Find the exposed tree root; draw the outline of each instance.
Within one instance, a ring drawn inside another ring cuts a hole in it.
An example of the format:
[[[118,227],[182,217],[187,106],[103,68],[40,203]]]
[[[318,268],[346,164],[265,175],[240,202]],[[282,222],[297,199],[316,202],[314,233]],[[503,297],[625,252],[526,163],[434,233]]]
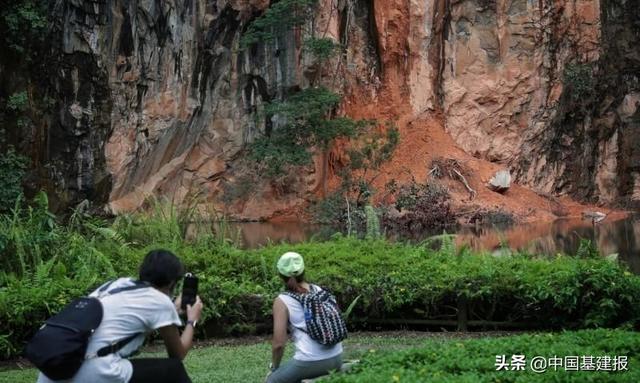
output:
[[[470,200],[472,200],[476,198],[477,192],[469,186],[469,185],[466,179],[457,169],[453,169],[453,172],[456,174],[458,178],[463,184],[470,194]]]
[[[432,162],[432,167],[427,176],[432,176],[436,178],[441,178],[447,175],[450,179],[458,181],[462,183],[470,195],[470,200],[474,200],[478,193],[472,188],[470,186],[466,178],[463,173],[465,168],[455,159],[436,158]]]

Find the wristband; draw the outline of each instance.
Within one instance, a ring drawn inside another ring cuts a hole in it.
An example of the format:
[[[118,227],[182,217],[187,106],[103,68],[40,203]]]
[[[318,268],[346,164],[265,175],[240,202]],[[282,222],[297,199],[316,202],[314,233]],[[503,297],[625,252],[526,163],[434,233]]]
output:
[[[271,364],[270,362],[269,367],[270,371],[273,372],[276,370],[277,370],[278,367],[274,367],[272,362]]]
[[[190,325],[195,329],[197,322],[198,321],[192,320],[188,320],[186,323],[186,325]]]

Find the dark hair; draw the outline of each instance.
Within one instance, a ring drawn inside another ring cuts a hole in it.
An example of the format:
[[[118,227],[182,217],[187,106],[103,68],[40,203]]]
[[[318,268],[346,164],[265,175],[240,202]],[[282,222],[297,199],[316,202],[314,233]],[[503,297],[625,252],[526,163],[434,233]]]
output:
[[[300,285],[304,280],[304,271],[301,275],[288,277],[281,274],[280,275],[284,282],[287,290],[293,292],[301,294],[309,293],[307,292],[309,291]]]
[[[145,257],[139,269],[139,280],[147,282],[156,287],[167,287],[177,282],[184,275],[184,268],[181,262],[175,254],[167,250],[157,249],[149,252]]]

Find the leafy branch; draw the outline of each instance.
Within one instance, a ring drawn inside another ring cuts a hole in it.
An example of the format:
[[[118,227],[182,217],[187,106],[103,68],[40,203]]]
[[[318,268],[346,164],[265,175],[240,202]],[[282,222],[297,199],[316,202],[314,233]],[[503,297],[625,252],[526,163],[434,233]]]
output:
[[[302,26],[311,18],[314,7],[317,3],[317,0],[280,0],[269,7],[264,14],[252,21],[243,35],[240,42],[241,48],[245,49],[260,42],[269,42],[274,40],[293,28]]]
[[[287,100],[274,102],[266,106],[265,111],[266,117],[281,124],[269,134],[257,139],[251,146],[251,158],[266,166],[268,176],[280,175],[287,171],[288,166],[305,165],[309,163],[311,158],[310,149],[315,146],[326,150],[332,141],[341,137],[355,137],[368,122],[364,121],[357,121],[344,117],[331,118],[331,114],[341,101],[341,96],[323,87],[305,89],[291,96]]]

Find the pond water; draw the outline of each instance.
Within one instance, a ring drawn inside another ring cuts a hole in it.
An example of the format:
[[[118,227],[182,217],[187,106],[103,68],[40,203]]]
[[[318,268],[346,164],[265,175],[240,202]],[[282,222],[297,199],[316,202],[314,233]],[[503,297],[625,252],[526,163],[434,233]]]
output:
[[[588,239],[594,243],[602,255],[618,254],[620,260],[627,263],[634,273],[640,274],[640,217],[632,217],[613,221],[606,220],[593,226],[592,221],[577,219],[561,219],[551,222],[516,225],[503,230],[488,228],[481,228],[477,230],[472,228],[464,228],[457,239],[459,244],[467,244],[475,250],[485,250],[499,253],[503,243],[511,249],[525,250],[532,254],[544,254],[551,255],[559,253],[575,254],[579,247],[581,238]]]
[[[458,245],[466,244],[475,250],[484,250],[499,253],[504,246],[537,254],[547,254],[551,255],[559,253],[576,254],[581,238],[589,239],[595,244],[603,255],[618,254],[619,259],[627,263],[632,271],[640,275],[640,216],[612,221],[607,219],[593,226],[591,221],[578,219],[561,219],[557,221],[515,225],[508,228],[482,227],[463,227],[458,230],[456,241]],[[231,238],[244,248],[255,248],[270,243],[278,243],[282,242],[293,243],[301,242],[312,238],[325,239],[336,231],[328,227],[301,222],[248,222],[244,223],[228,223],[228,228]],[[425,233],[422,240],[434,234]]]

